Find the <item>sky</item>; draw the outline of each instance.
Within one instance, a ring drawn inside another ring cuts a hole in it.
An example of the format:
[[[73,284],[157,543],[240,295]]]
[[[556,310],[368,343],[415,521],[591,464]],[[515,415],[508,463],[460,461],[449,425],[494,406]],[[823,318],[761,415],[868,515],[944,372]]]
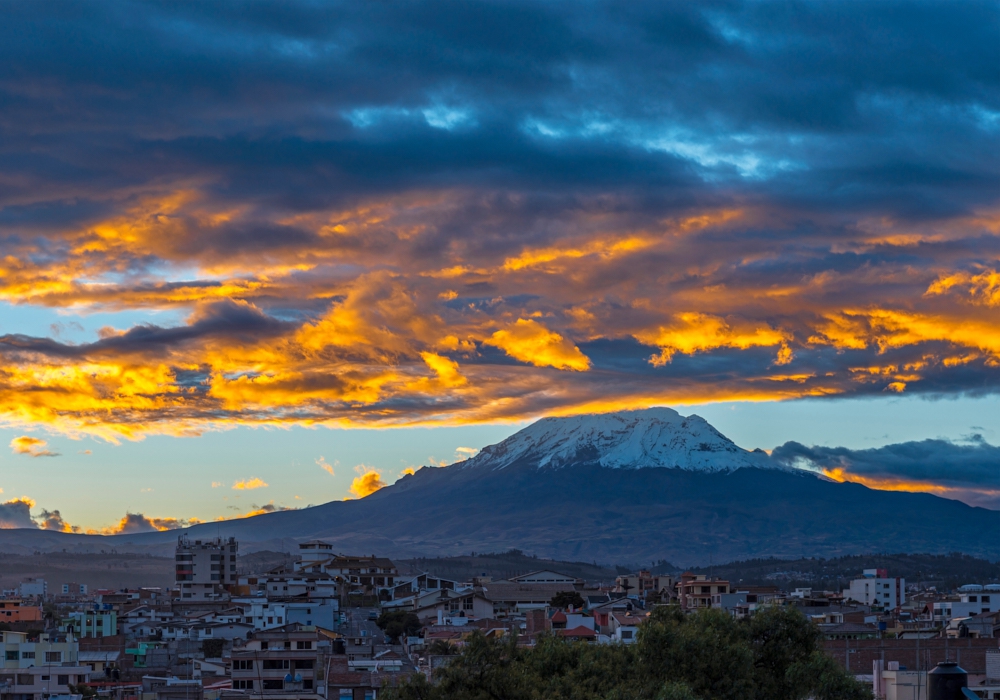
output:
[[[0,4],[0,440],[0,526],[111,532],[161,528],[366,495],[410,469],[462,460],[540,416],[669,405],[704,417],[743,447],[772,450],[775,459],[874,487],[924,491],[1000,509],[1000,100],[1000,7],[991,2],[456,2],[48,3]]]

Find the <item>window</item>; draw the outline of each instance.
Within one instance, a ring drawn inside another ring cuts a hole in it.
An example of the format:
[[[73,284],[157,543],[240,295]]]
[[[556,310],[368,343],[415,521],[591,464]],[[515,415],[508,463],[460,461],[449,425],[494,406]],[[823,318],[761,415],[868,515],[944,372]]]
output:
[[[57,651],[55,652],[45,652],[45,663],[62,663],[62,652]]]
[[[621,633],[621,638],[624,639],[632,639],[633,634],[632,631],[628,630],[622,630]]]
[[[977,596],[969,596],[969,602],[977,602]]]
[[[990,596],[983,595],[985,596],[981,596],[981,602],[984,603],[990,603]]]
[[[234,679],[232,682],[233,689],[240,690],[254,690],[254,681],[250,680]]]
[[[302,684],[303,682],[303,690],[311,690],[313,687],[313,679],[303,679]]]
[[[249,659],[237,659],[232,661],[232,666],[233,670],[253,670],[253,660]]]
[[[284,690],[284,681],[280,679],[263,679],[262,682],[262,690]]]
[[[312,649],[312,641],[296,641],[296,648],[299,650],[308,650]]]
[[[295,670],[310,670],[314,668],[314,660],[310,659],[304,659],[295,661]]]
[[[17,661],[19,657],[19,652],[16,650],[7,650],[6,653],[6,661]]]
[[[21,658],[24,659],[34,659],[35,657],[35,652],[33,651],[25,651],[21,653]]]
[[[339,700],[353,700],[353,691],[350,689],[340,689],[339,694]]]
[[[69,675],[57,675],[57,684],[60,685],[64,685],[64,686],[69,684]]]
[[[28,674],[18,674],[16,678],[17,678],[17,685],[33,685],[33,679],[32,675]]]
[[[472,597],[468,597],[463,600],[463,610],[470,611],[474,610],[474,601]]]
[[[285,670],[289,669],[289,660],[273,659],[268,659],[262,661],[262,668],[265,670]]]
[[[261,641],[261,645],[260,647],[262,651],[266,651],[269,649],[269,645],[268,641]]]

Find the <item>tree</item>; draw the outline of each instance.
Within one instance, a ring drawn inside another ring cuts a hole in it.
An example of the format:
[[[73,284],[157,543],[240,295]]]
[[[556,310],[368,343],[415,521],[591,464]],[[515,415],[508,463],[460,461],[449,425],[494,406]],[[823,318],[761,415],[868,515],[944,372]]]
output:
[[[439,639],[433,641],[427,650],[427,654],[438,656],[453,655],[458,653],[458,650],[456,646],[446,640]]]
[[[858,682],[822,651],[819,632],[797,610],[767,609],[748,619],[737,620],[720,610],[707,610],[685,615],[676,605],[655,608],[635,644],[589,645],[569,642],[554,635],[541,635],[533,648],[518,647],[515,637],[495,639],[474,631],[461,652],[446,666],[435,671],[433,684],[418,675],[391,691],[390,698],[402,700],[656,700],[871,700],[870,690]]]
[[[578,609],[583,608],[586,603],[579,593],[575,591],[570,592],[559,592],[550,600],[550,606],[554,608],[566,609],[571,606]]]
[[[207,658],[221,658],[223,653],[224,645],[224,639],[207,639],[202,641],[202,651],[206,659]]]
[[[422,626],[420,620],[414,613],[401,610],[385,611],[381,613],[376,623],[380,629],[384,631],[386,635],[395,640],[404,635],[409,636],[414,636],[418,633]]]

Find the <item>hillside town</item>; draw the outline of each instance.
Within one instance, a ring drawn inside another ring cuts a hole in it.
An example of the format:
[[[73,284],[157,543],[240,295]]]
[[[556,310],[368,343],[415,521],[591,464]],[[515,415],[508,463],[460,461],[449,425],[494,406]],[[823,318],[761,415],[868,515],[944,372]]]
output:
[[[294,562],[255,575],[238,572],[239,543],[233,538],[198,539],[180,536],[175,552],[175,586],[91,591],[86,584],[67,583],[52,591],[43,579],[27,579],[0,599],[4,669],[0,674],[0,699],[11,700],[96,697],[139,700],[244,699],[372,700],[416,673],[431,678],[434,670],[449,663],[475,632],[494,638],[516,638],[518,645],[532,646],[545,634],[582,644],[633,644],[654,608],[670,604],[687,614],[714,608],[743,619],[774,605],[799,609],[821,632],[826,653],[859,679],[870,683],[876,698],[926,698],[927,674],[940,662],[957,662],[968,675],[969,688],[980,698],[1000,700],[1000,584],[969,584],[952,591],[921,589],[883,569],[864,570],[842,591],[743,585],[702,574],[657,575],[645,570],[620,575],[612,582],[590,582],[552,570],[531,571],[499,581],[485,575],[458,582],[428,572],[404,573],[390,558],[339,554],[324,541],[301,542]]]

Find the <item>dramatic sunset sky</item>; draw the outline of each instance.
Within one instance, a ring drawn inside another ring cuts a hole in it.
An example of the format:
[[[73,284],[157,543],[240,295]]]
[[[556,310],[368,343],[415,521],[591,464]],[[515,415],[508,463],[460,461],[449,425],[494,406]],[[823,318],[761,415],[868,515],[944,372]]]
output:
[[[461,460],[539,416],[662,405],[701,415],[742,446],[872,486],[929,491],[1000,509],[1000,263],[1000,10],[995,2],[456,2],[6,3],[0,9],[0,374],[0,526],[138,530],[360,496],[412,468]]]

